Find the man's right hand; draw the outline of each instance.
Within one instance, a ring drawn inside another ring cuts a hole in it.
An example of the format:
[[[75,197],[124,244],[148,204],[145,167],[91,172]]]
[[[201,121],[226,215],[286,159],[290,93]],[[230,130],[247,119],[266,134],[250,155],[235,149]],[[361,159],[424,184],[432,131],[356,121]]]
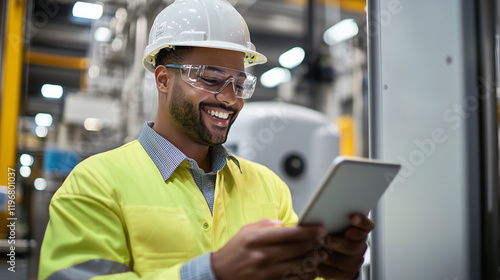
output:
[[[288,280],[304,280],[316,278],[316,274],[318,262],[313,255],[321,249],[320,241],[326,236],[326,230],[322,227],[285,227],[282,222],[265,219],[258,222],[244,226],[226,245],[212,255],[211,259],[213,271],[218,280],[231,280],[235,279],[242,280],[271,279]]]

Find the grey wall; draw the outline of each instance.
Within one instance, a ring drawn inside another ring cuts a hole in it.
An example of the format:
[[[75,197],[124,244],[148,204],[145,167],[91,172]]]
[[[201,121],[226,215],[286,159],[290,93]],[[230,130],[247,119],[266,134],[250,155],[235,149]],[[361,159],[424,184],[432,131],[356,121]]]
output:
[[[373,214],[377,226],[373,234],[372,261],[372,278],[376,280],[417,279],[455,280],[466,279],[481,279],[480,240],[480,213],[479,148],[477,80],[474,12],[473,1],[437,0],[380,0],[370,1],[370,11],[379,14],[369,21],[371,46],[369,59],[371,64],[370,82],[372,128],[372,155],[385,160],[400,162],[403,168]]]

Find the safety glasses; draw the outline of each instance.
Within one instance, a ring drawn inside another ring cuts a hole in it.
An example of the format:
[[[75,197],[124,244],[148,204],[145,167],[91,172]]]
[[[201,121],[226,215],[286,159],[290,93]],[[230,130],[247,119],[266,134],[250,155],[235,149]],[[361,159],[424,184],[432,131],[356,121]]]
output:
[[[198,89],[206,91],[215,94],[222,92],[226,86],[232,83],[233,91],[238,98],[247,99],[251,97],[255,89],[257,79],[255,75],[244,72],[222,67],[205,65],[184,65],[168,64],[164,67],[180,69],[181,77],[185,82]]]

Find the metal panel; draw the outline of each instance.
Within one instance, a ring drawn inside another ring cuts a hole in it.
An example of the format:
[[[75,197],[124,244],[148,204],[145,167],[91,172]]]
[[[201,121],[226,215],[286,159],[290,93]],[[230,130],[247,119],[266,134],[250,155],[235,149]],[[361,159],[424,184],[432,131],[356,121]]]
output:
[[[380,53],[381,41],[380,3],[379,0],[367,0],[367,34],[368,38],[367,42],[368,50],[368,85],[369,93],[368,97],[369,113],[368,123],[369,135],[369,154],[370,158],[381,158],[381,114],[382,110],[380,106],[381,100],[381,71],[379,70],[381,63],[381,57]],[[372,231],[369,242],[370,246],[370,276],[362,275],[366,278],[371,279],[385,279],[385,270],[383,266],[385,262],[383,249],[385,245],[383,241],[384,228],[382,227],[384,220],[383,207],[376,207],[371,213],[371,217],[377,226],[376,230]]]
[[[478,83],[478,97],[480,103],[481,153],[482,158],[481,161],[482,197],[482,270],[484,279],[500,279],[500,214],[499,209],[500,199],[499,194],[500,194],[498,174],[499,173],[498,158],[498,137],[497,102],[497,73],[495,56],[495,52],[498,42],[496,42],[496,28],[498,11],[496,5],[496,1],[477,1],[479,18],[479,44]]]
[[[382,0],[369,2],[370,12],[377,12],[369,22],[369,30],[380,32],[370,35],[370,83],[372,128],[371,132],[372,156],[386,160],[400,162],[403,167],[395,182],[386,194],[373,214],[377,226],[373,234],[372,278],[376,280],[410,279],[481,279],[480,228],[479,125],[478,100],[476,94],[477,80],[474,7],[473,1],[433,0]]]

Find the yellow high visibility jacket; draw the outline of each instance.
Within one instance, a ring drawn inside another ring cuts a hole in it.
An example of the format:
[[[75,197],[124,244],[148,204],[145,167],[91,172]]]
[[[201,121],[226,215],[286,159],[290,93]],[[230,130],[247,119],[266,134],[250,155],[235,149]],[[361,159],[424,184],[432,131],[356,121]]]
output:
[[[204,197],[195,183],[185,160],[176,170],[168,180],[164,181],[158,169],[138,141],[134,141],[114,150],[93,156],[79,164],[68,177],[52,199],[50,207],[50,219],[41,249],[39,279],[77,279],[71,277],[76,270],[89,272],[87,279],[180,279],[180,268],[187,261],[206,252],[219,250],[244,225],[266,218],[281,220],[288,226],[297,223],[297,216],[293,210],[289,189],[280,178],[264,166],[239,158],[241,172],[235,162],[228,160],[227,164],[217,175],[212,215]]]

